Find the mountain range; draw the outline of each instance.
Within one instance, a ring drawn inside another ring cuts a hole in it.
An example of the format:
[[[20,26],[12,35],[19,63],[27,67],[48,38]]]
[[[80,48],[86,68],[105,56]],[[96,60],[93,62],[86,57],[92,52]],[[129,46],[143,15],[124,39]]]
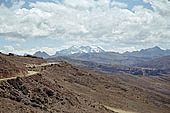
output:
[[[52,56],[67,56],[77,54],[82,54],[87,53],[85,54],[94,53],[101,53],[106,52],[104,50],[99,47],[95,47],[85,46],[74,46],[70,47],[70,48],[59,51],[57,51],[55,55]]]
[[[105,51],[99,47],[81,46],[80,47],[74,46],[70,47],[70,48],[59,51],[57,51],[55,55],[49,56],[47,53],[38,51],[33,55],[40,57],[46,58],[48,62],[65,61],[73,65],[78,66],[96,71],[97,72],[110,74],[119,73],[123,74],[123,73],[135,75],[156,76],[165,75],[169,73],[170,65],[169,66],[170,58],[170,50],[164,50],[158,47],[159,46],[152,47],[154,48],[143,49],[139,51],[127,52],[124,53],[110,52]]]
[[[147,61],[152,60],[156,58],[161,58],[159,57],[170,55],[170,50],[164,50],[157,46],[153,47],[154,48],[143,49],[139,51],[128,52],[122,53],[114,52],[110,52],[106,51],[99,47],[81,46],[80,47],[76,46],[73,46],[67,49],[64,49],[60,51],[57,51],[56,54],[51,56],[44,52],[40,52],[40,51],[37,52],[33,55],[36,56],[46,58],[53,58],[59,56],[64,56],[68,57],[72,59],[85,61],[89,61],[99,63],[109,64],[113,64],[128,65],[128,66],[131,65],[138,64]]]
[[[139,51],[127,52],[123,53],[123,55],[130,56],[141,57],[156,58],[163,56],[170,55],[170,50],[169,49],[165,50],[164,50],[157,46],[154,46],[156,47],[146,49],[142,49]]]
[[[35,56],[45,58],[53,57],[60,56],[68,56],[76,54],[81,54],[88,53],[86,54],[93,53],[101,53],[105,52],[102,48],[98,47],[83,46],[73,46],[67,49],[64,49],[60,51],[57,51],[56,54],[51,56],[47,54],[47,53],[43,51],[44,52],[38,51],[33,54],[33,56]]]

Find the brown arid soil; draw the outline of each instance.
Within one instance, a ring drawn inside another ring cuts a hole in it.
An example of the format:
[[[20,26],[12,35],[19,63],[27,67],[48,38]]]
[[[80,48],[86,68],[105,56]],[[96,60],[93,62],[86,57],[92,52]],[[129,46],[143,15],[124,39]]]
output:
[[[26,65],[29,64],[39,64],[47,62],[41,58],[36,58],[36,57],[34,58],[30,56],[28,57],[15,56],[11,55],[7,55],[0,53],[0,79],[3,78],[7,78],[15,76],[21,76],[25,74],[27,74],[27,72]]]
[[[58,63],[46,65],[42,65],[38,66],[38,62],[35,66],[28,66],[24,68],[29,71],[38,72],[30,76],[17,77],[13,79],[3,80],[0,81],[0,113],[170,113],[170,76],[152,76],[148,77],[144,76],[122,75],[104,75],[85,69],[74,66],[65,62],[58,62]],[[29,64],[36,64],[34,63],[26,62]],[[22,57],[23,61],[26,57]]]

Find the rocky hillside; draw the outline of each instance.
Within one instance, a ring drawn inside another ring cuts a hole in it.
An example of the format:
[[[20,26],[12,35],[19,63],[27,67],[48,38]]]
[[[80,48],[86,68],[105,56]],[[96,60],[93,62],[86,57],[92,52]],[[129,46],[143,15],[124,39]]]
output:
[[[71,65],[69,65],[65,63],[61,63],[61,64],[43,67],[41,70],[45,70],[40,73],[33,76],[23,78],[19,78],[5,81],[0,81],[0,99],[4,101],[0,102],[1,107],[0,108],[0,113],[4,113],[8,110],[8,113],[21,113],[25,112],[34,113],[58,113],[56,112],[65,113],[114,113],[114,112],[108,109],[107,109],[102,105],[101,104],[90,97],[84,94],[82,94],[69,87],[70,82],[69,82],[65,79],[69,79],[70,78],[66,75],[70,73],[64,72],[64,68],[68,69],[72,69]],[[50,73],[54,71],[52,70],[56,70],[56,73]],[[75,67],[74,69],[75,73],[77,69]],[[73,84],[74,88],[77,88],[74,86]],[[3,102],[6,101],[6,103]]]
[[[127,111],[135,113],[168,113],[170,110],[170,76],[156,77],[139,77],[128,75],[102,75],[92,71],[73,66],[65,62],[58,63],[40,67],[38,67],[40,71],[38,74],[32,76],[19,78],[5,81],[0,81],[0,113],[6,113],[8,110],[8,113],[46,113],[107,113],[111,113],[118,112],[120,110]],[[34,67],[30,70],[36,70],[37,67]]]
[[[28,64],[39,64],[47,62],[41,58],[29,56],[24,57],[18,56],[16,56],[10,53],[11,54],[7,55],[0,53],[0,79],[2,78],[6,78],[19,75],[23,75],[27,74],[27,70],[25,66]]]

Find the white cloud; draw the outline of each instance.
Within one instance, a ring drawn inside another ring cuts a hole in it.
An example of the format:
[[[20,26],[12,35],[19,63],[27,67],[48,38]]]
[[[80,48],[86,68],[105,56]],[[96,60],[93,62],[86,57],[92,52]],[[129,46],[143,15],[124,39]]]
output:
[[[57,50],[61,50],[61,48],[55,48],[45,47],[41,47],[37,48],[39,47],[30,49],[28,48],[16,49],[12,46],[8,45],[6,46],[5,46],[1,49],[3,50],[0,50],[2,52],[7,54],[10,53],[14,53],[18,55],[24,55],[25,53],[33,55],[34,53],[38,51],[42,51],[46,52],[50,55],[54,55]]]
[[[25,42],[27,40],[23,39],[22,39],[14,37],[7,37],[6,39],[7,41],[18,42]]]
[[[107,49],[112,47],[113,51],[116,48],[120,48],[121,51],[129,50],[147,47],[150,47],[154,45],[158,45],[164,48],[168,48],[170,45],[170,2],[167,0],[143,0],[148,3],[151,3],[153,10],[147,9],[142,6],[138,6],[134,7],[132,12],[127,9],[121,9],[123,8],[127,8],[127,4],[125,4],[118,2],[113,2],[110,4],[110,0],[100,0],[96,1],[90,0],[65,0],[63,4],[61,4],[38,2],[30,4],[30,9],[21,8],[23,3],[19,4],[15,4],[12,8],[8,9],[1,5],[0,8],[0,35],[7,37],[15,37],[13,38],[7,38],[10,40],[17,41],[18,38],[24,41],[25,38],[50,38],[54,39],[61,40],[67,44],[75,44],[98,45],[103,47]],[[52,49],[43,49],[52,53]],[[114,7],[110,9],[110,5]]]
[[[4,47],[3,52],[6,53],[14,53],[15,50],[13,46],[7,45],[5,46]]]
[[[68,6],[75,8],[88,10],[87,9],[94,6],[94,1],[92,0],[64,0],[64,4],[67,6]]]
[[[114,0],[111,4],[112,7],[125,8],[129,7],[128,6],[128,4],[120,2],[115,1]]]

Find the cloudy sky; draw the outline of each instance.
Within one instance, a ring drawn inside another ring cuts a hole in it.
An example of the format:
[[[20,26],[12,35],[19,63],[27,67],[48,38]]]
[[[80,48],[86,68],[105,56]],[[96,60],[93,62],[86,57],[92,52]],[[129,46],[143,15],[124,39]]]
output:
[[[118,51],[122,52],[127,51],[132,51],[155,46],[159,46],[164,49],[170,49],[170,2],[167,0],[0,0],[0,51],[5,53],[12,52],[19,54],[29,53],[31,54],[39,50],[48,52],[50,54],[54,54],[58,50],[69,47],[75,45],[82,45],[97,46],[101,47],[106,50]]]

